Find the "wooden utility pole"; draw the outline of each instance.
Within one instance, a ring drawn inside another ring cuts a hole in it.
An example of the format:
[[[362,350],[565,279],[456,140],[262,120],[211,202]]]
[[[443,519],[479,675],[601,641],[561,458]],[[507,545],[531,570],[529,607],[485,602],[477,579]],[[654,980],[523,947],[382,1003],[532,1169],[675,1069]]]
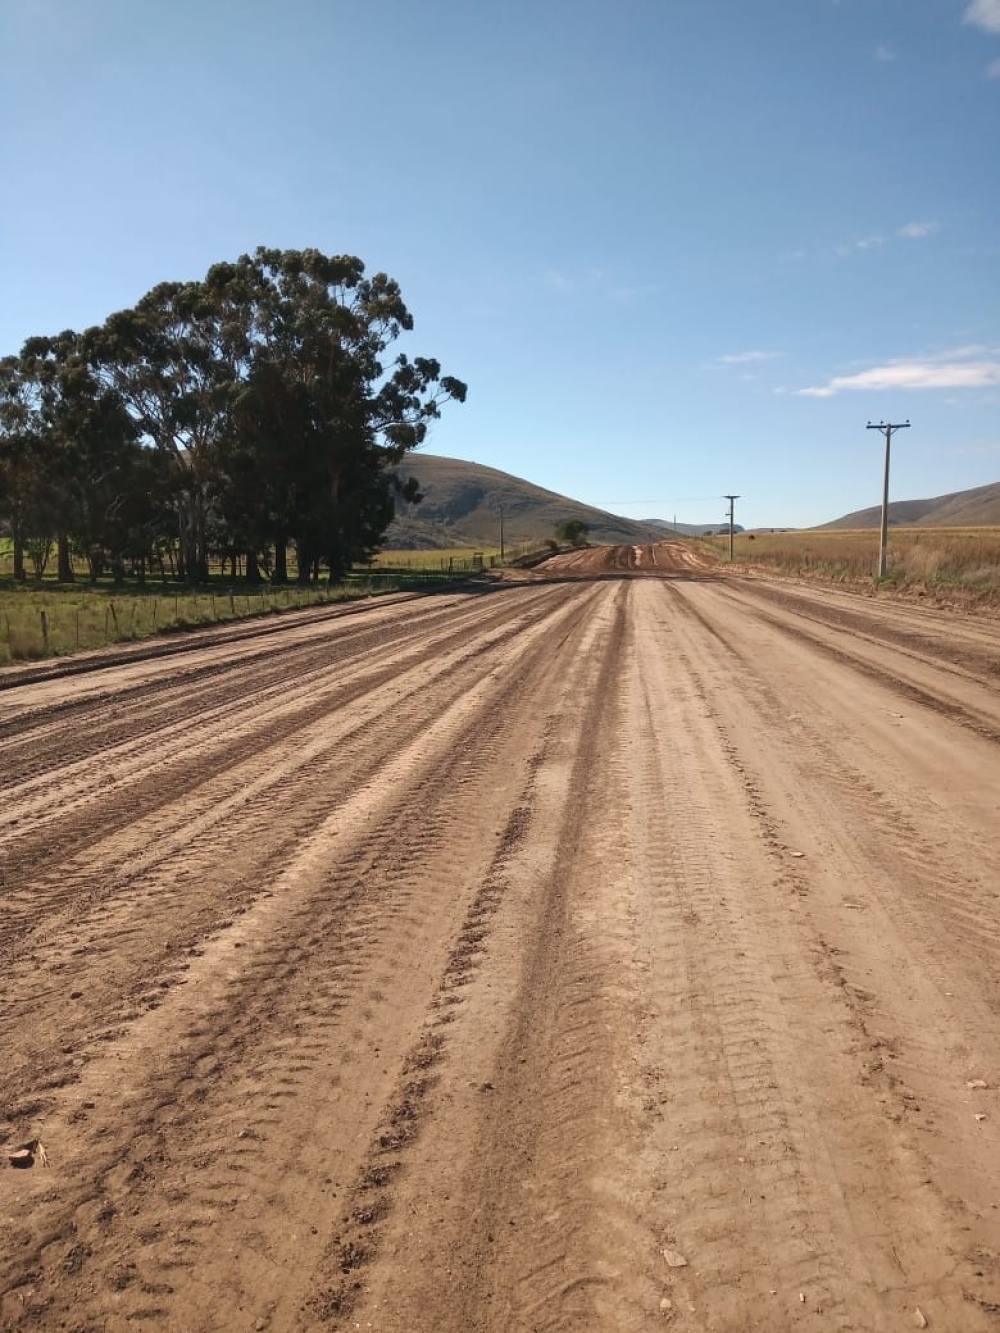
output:
[[[894,431],[905,428],[909,428],[910,424],[908,420],[903,423],[868,423],[866,428],[879,430],[885,436],[885,452],[883,498],[882,502],[878,575],[880,579],[885,578],[887,570],[888,511],[890,456],[891,437]]]
[[[729,561],[732,562],[734,557],[734,508],[735,500],[741,497],[738,495],[727,495],[723,497],[730,501],[729,514]]]

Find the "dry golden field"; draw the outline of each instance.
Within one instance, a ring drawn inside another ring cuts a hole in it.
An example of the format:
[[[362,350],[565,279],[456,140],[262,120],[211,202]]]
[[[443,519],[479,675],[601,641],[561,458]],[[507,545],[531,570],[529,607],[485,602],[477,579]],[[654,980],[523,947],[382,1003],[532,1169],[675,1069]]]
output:
[[[1000,605],[1000,527],[924,528],[889,529],[888,573],[881,586],[919,593],[962,604]],[[740,568],[846,583],[876,585],[879,539],[878,530],[813,529],[799,531],[738,533],[734,539],[734,564]],[[723,557],[728,556],[728,537],[724,535],[705,542]]]

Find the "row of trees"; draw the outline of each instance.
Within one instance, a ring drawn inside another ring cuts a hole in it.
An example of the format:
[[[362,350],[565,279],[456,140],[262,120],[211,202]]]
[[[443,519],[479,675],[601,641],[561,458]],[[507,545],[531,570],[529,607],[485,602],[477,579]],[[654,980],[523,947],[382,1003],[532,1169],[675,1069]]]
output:
[[[26,577],[26,558],[39,573],[50,550],[57,549],[59,580],[73,579],[73,555],[86,560],[93,580],[110,567],[120,577],[128,563],[142,574],[152,562],[170,560],[177,575],[194,583],[207,579],[210,554],[227,556],[251,579],[287,580],[289,546],[296,551],[299,581],[316,578],[324,566],[332,579],[375,551],[393,515],[395,492],[410,502],[420,498],[414,481],[400,492],[393,468],[422,441],[445,400],[465,401],[466,387],[430,359],[388,351],[412,322],[397,283],[382,273],[367,278],[358,258],[262,248],[231,263],[217,264],[198,282],[162,284],[97,328],[28,339],[20,354],[0,360],[0,526],[13,540],[15,577]]]

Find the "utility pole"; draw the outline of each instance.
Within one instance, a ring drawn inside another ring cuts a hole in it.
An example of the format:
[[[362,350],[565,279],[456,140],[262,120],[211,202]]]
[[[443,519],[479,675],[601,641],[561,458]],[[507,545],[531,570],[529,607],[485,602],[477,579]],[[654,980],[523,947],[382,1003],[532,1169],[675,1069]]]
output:
[[[885,436],[885,453],[883,498],[882,502],[878,578],[885,578],[887,570],[888,512],[890,456],[891,437],[894,431],[904,428],[909,428],[910,424],[908,420],[903,423],[868,423],[866,428],[879,430]]]
[[[728,499],[730,503],[729,510],[729,560],[731,564],[734,557],[734,508],[735,500],[742,497],[738,495],[731,495],[727,494],[723,498]]]

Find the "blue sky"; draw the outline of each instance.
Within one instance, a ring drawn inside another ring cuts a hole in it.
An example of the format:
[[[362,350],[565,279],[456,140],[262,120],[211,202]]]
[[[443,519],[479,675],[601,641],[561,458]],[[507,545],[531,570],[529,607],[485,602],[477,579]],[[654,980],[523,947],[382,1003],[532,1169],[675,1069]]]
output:
[[[894,443],[892,497],[915,498],[1000,481],[1000,0],[362,0],[0,0],[0,167],[0,353],[17,351],[26,336],[97,323],[162,280],[201,276],[210,264],[264,244],[353,254],[398,279],[417,325],[404,350],[436,356],[471,387],[466,406],[447,409],[426,450],[485,463],[622,515],[721,521],[726,491],[740,493],[736,519],[750,526],[815,524],[881,500],[882,439],[866,422],[912,420]]]

